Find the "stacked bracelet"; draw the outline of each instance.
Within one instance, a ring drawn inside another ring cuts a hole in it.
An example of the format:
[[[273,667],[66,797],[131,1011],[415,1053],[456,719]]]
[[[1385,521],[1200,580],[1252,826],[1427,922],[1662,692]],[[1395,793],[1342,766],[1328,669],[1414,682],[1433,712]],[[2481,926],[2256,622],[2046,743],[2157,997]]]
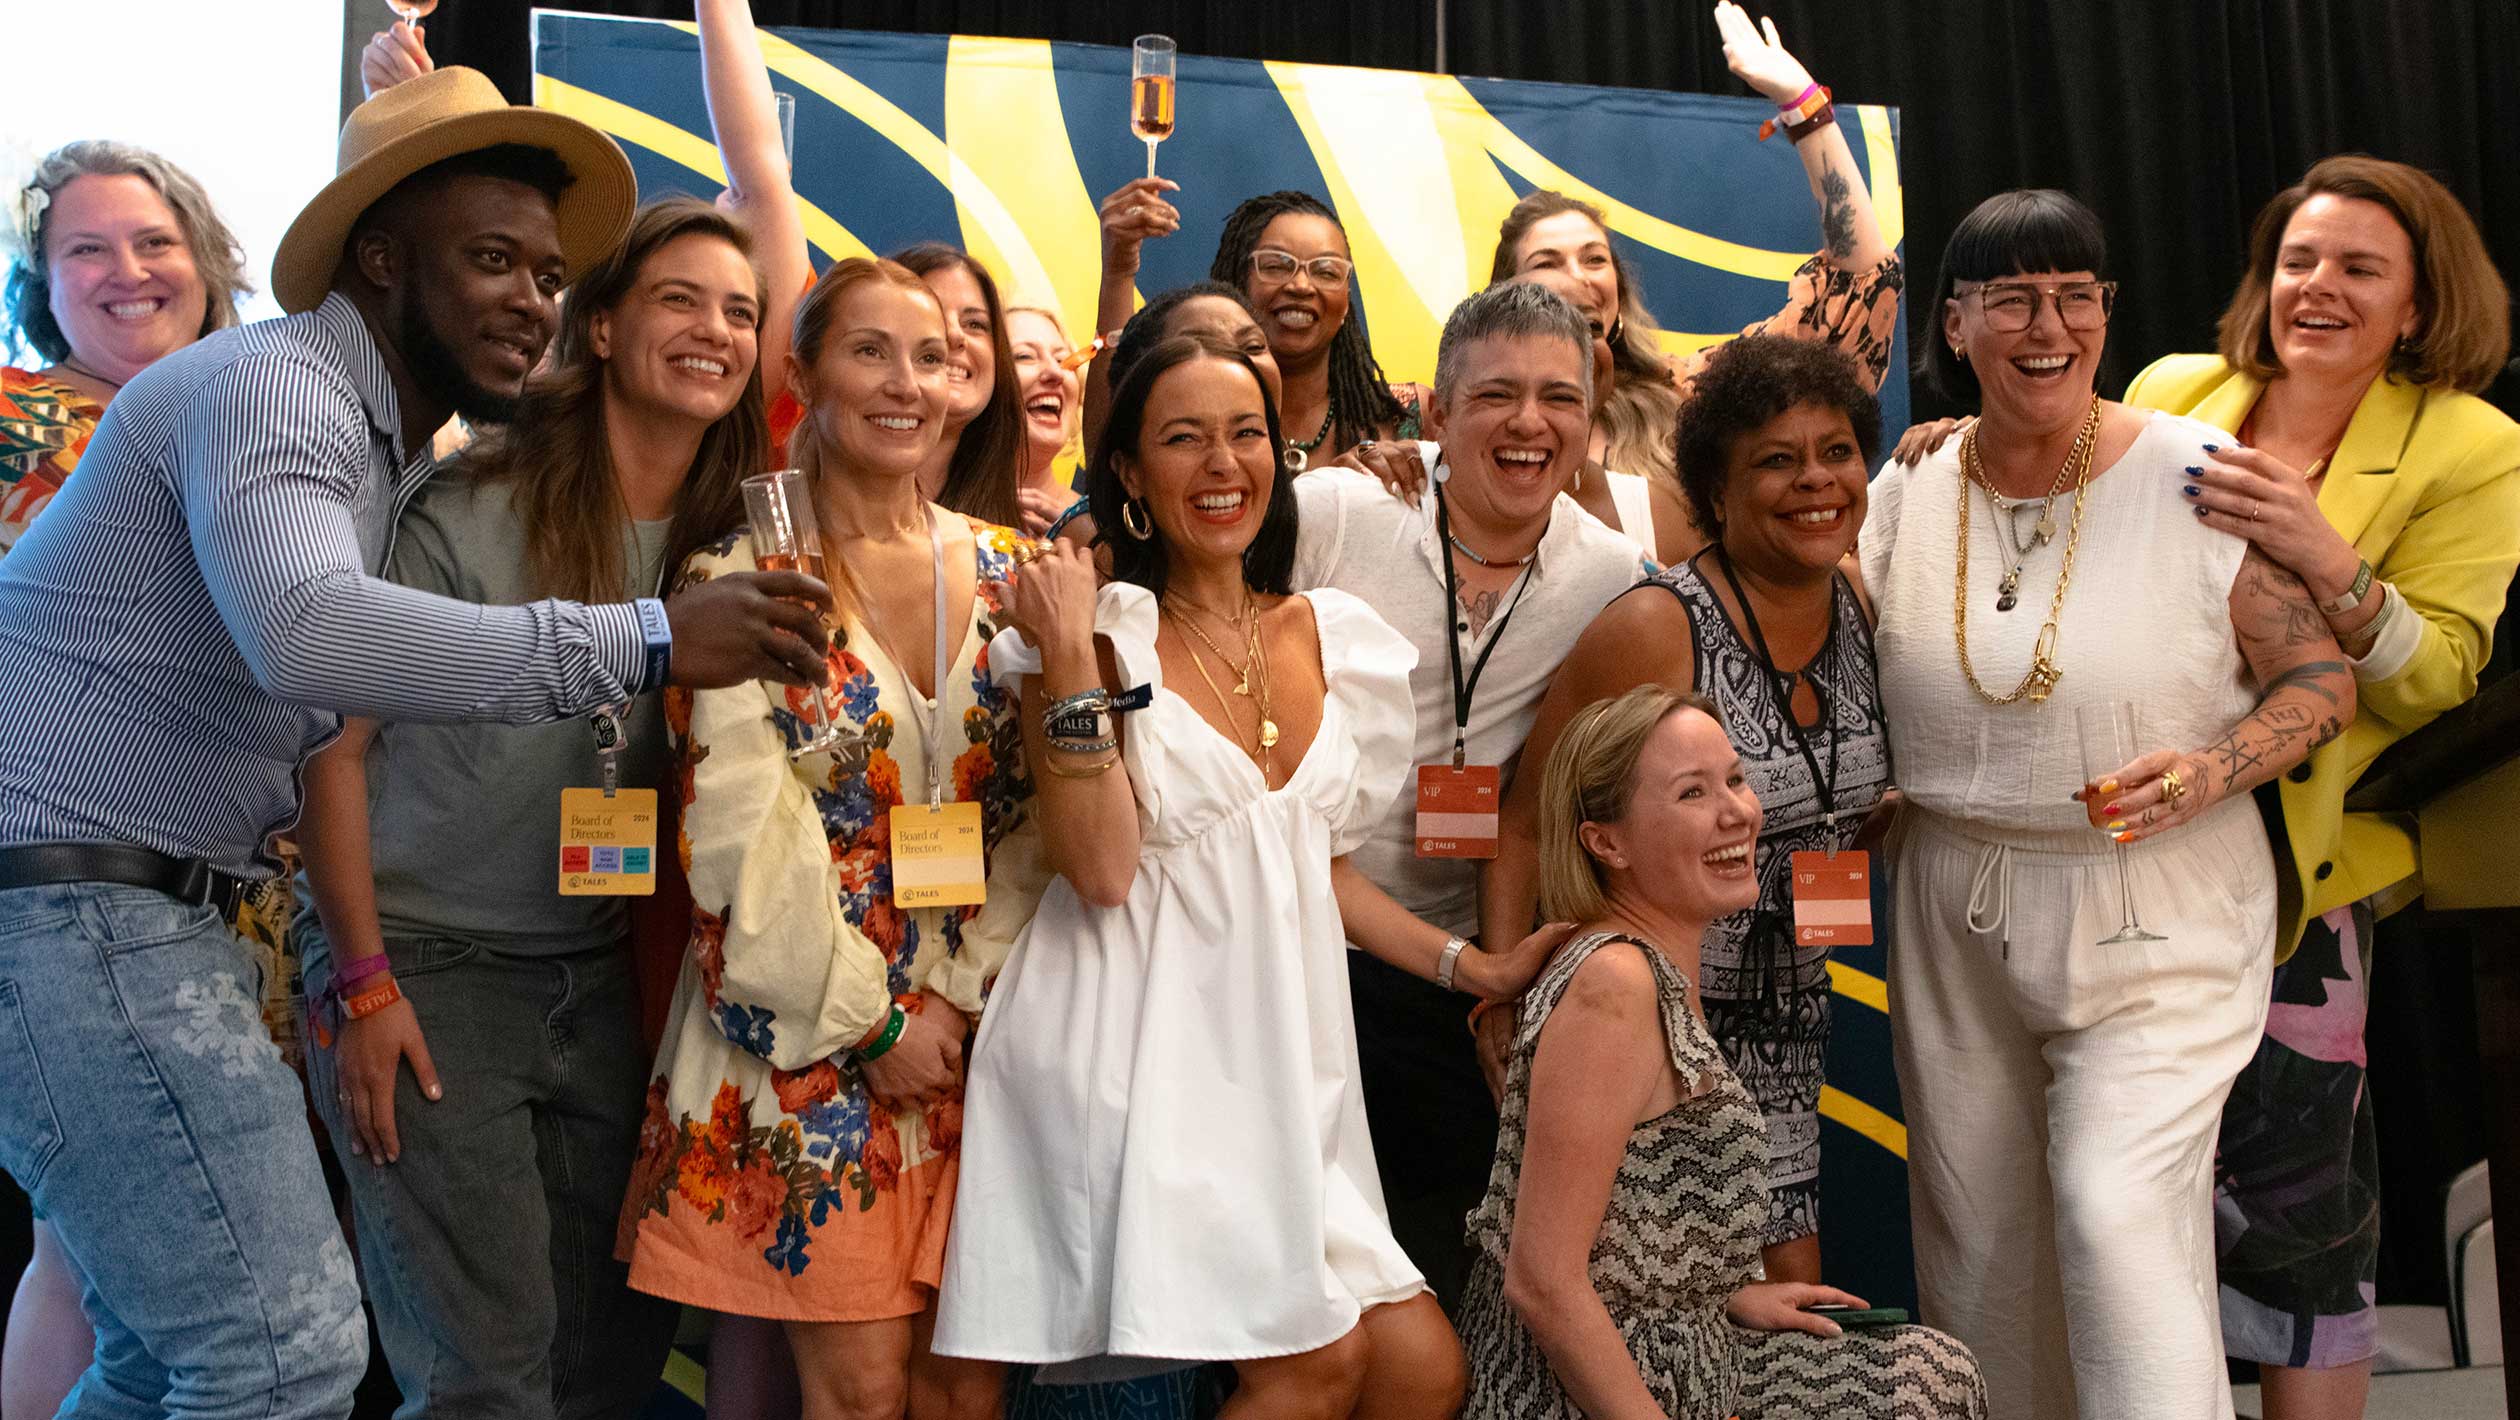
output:
[[[896,1002],[891,1007],[887,1020],[873,1038],[854,1051],[861,1066],[879,1059],[897,1044],[906,1026],[907,1012]]]
[[[1044,709],[1042,723],[1043,733],[1052,748],[1073,752],[1090,753],[1116,748],[1108,717],[1111,699],[1106,689],[1098,687],[1059,699]]]
[[[1813,132],[1834,122],[1833,95],[1825,86],[1813,83],[1793,102],[1781,106],[1776,116],[1762,123],[1758,131],[1759,141],[1764,141],[1781,127],[1792,142],[1798,143]]]

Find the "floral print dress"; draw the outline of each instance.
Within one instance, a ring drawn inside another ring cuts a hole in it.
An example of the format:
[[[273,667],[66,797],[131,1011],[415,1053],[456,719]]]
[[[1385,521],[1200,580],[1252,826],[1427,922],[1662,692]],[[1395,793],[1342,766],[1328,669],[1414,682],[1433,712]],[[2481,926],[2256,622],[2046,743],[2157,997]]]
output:
[[[71,475],[103,416],[104,406],[71,385],[20,368],[0,366],[0,557],[12,548]]]
[[[825,705],[847,744],[792,760],[788,748],[806,738],[807,691],[757,682],[718,691],[667,691],[667,722],[680,744],[681,850],[693,901],[691,933],[653,1079],[619,1242],[638,1289],[721,1311],[787,1320],[854,1321],[922,1311],[939,1277],[959,1166],[960,1093],[925,1110],[896,1113],[871,1097],[851,1054],[897,1004],[917,1012],[930,994],[973,1016],[1047,883],[1012,696],[992,683],[987,659],[1016,533],[968,519],[979,577],[970,618],[940,692],[948,702],[944,798],[982,805],[988,898],[976,907],[899,909],[891,899],[890,811],[927,779],[929,703],[854,616],[833,637]],[[688,579],[753,567],[748,541],[740,535],[694,557]]]

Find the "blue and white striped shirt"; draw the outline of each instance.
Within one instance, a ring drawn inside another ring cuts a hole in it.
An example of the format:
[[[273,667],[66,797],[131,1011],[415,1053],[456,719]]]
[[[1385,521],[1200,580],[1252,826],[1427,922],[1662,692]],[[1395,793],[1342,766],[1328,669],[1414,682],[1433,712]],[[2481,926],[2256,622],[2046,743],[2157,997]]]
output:
[[[426,451],[404,460],[396,395],[377,348],[355,306],[336,293],[314,311],[215,334],[150,366],[113,400],[72,478],[0,565],[0,843],[129,843],[255,878],[275,872],[264,841],[296,818],[301,761],[336,735],[342,713],[412,721],[549,721],[592,710],[649,687],[637,608],[548,601],[517,607],[472,606],[378,580],[397,511],[430,472]]]

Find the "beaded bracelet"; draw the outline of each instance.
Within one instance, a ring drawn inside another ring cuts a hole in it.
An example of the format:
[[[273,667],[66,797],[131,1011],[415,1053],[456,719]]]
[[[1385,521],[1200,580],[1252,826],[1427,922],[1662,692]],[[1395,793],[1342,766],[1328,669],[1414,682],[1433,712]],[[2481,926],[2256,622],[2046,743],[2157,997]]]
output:
[[[885,1024],[872,1041],[856,1050],[857,1061],[862,1065],[879,1059],[897,1044],[906,1027],[907,1013],[899,1004],[895,1003]]]
[[[1119,744],[1116,736],[1107,735],[1100,738],[1090,739],[1059,737],[1051,738],[1048,742],[1050,749],[1073,754],[1088,754],[1116,750]]]

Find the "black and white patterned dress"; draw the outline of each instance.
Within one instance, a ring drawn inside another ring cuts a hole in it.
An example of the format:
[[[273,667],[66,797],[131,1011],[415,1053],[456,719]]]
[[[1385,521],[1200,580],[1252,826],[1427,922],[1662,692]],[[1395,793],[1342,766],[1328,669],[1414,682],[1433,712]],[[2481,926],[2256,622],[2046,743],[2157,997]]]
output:
[[[1820,1096],[1831,1024],[1832,998],[1826,948],[1793,945],[1789,865],[1794,852],[1848,848],[1890,781],[1887,731],[1878,690],[1871,633],[1858,596],[1842,575],[1833,579],[1832,629],[1800,676],[1813,684],[1824,719],[1806,730],[1824,776],[1835,761],[1835,828],[1825,820],[1822,794],[1788,724],[1790,705],[1778,702],[1768,664],[1719,602],[1706,579],[1723,575],[1703,554],[1647,580],[1679,600],[1691,618],[1696,686],[1718,709],[1765,813],[1754,860],[1761,893],[1756,907],[1712,923],[1704,940],[1700,990],[1709,1030],[1767,1120],[1771,1206],[1762,1241],[1770,1246],[1814,1234],[1819,1230]]]
[[[1853,1330],[1831,1340],[1801,1332],[1758,1332],[1735,1326],[1724,1313],[1725,1299],[1753,1277],[1767,1205],[1763,1180],[1766,1135],[1758,1111],[1687,1003],[1687,982],[1659,951],[1613,934],[1595,932],[1565,947],[1523,999],[1501,1110],[1498,1150],[1485,1199],[1468,1220],[1476,1255],[1458,1321],[1472,1376],[1465,1420],[1574,1420],[1579,1415],[1540,1348],[1503,1298],[1503,1265],[1512,1232],[1526,1133],[1531,1065],[1545,1024],[1582,964],[1606,943],[1639,945],[1653,968],[1669,1054],[1688,1098],[1666,1113],[1634,1127],[1591,1253],[1590,1277],[1660,1407],[1675,1420],[1820,1420],[1984,1420],[1987,1404],[1975,1362],[1960,1341],[1917,1325]]]

